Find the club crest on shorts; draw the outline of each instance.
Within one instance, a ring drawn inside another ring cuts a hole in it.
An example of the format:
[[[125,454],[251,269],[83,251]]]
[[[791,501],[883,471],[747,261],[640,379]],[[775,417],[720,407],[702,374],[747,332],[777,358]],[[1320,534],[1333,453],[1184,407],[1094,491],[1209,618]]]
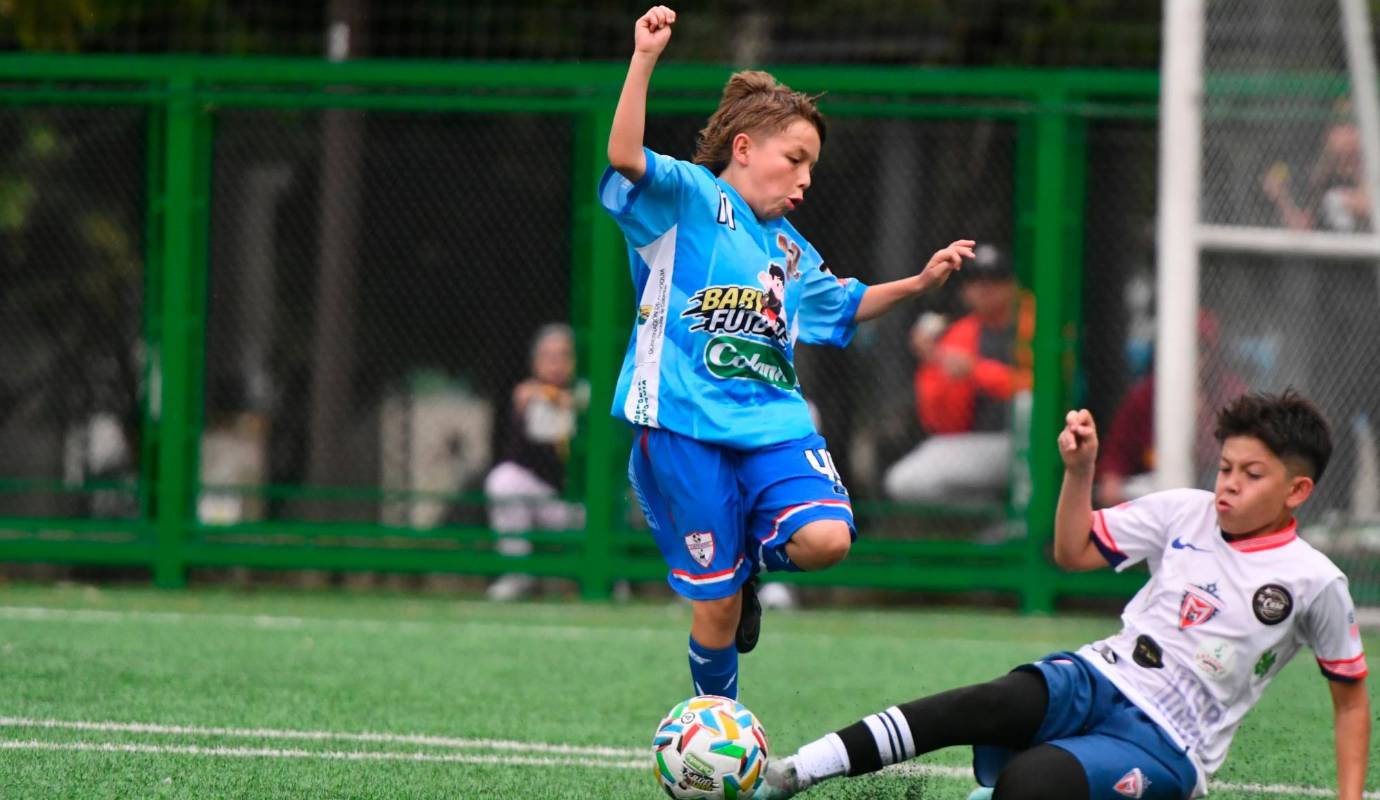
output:
[[[1190,585],[1183,595],[1181,603],[1179,628],[1182,630],[1206,623],[1219,611],[1219,600],[1209,588],[1194,585]]]
[[[688,551],[691,556],[702,568],[706,568],[712,563],[715,551],[715,544],[712,532],[708,531],[687,533],[684,539]]]
[[[1288,617],[1292,610],[1293,604],[1292,596],[1288,589],[1278,584],[1266,584],[1258,589],[1253,596],[1252,604],[1254,613],[1258,620],[1265,625],[1276,625]]]
[[[1114,787],[1115,791],[1124,796],[1132,798],[1141,798],[1150,783],[1139,768],[1134,768],[1120,778]]]

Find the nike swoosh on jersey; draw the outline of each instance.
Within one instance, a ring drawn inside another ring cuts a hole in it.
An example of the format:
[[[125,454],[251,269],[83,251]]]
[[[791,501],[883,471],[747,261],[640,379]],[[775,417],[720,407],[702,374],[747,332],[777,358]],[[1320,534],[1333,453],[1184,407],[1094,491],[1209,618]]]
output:
[[[1171,543],[1172,548],[1177,549],[1188,549],[1200,552],[1210,552],[1205,549],[1198,547],[1190,543],[1183,542],[1180,537],[1175,537]]]

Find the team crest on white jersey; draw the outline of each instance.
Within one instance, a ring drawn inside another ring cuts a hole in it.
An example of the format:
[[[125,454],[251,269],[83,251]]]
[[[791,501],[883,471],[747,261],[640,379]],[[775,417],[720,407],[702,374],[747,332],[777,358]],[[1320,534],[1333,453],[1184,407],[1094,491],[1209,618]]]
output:
[[[1205,587],[1196,585],[1190,585],[1183,595],[1181,603],[1179,627],[1182,630],[1205,623],[1215,616],[1220,609],[1220,600],[1212,590],[1212,586]]]
[[[1141,798],[1150,783],[1139,768],[1134,768],[1117,781],[1114,787],[1115,791],[1124,796],[1132,798]]]
[[[703,568],[707,568],[712,562],[715,551],[715,544],[712,532],[708,531],[700,531],[687,534],[684,539],[688,551],[693,559]]]

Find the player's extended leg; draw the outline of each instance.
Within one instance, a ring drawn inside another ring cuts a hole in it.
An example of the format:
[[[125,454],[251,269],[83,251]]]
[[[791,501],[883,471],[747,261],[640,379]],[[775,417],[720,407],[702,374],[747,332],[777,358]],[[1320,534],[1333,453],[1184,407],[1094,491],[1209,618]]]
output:
[[[668,585],[692,602],[692,622],[688,653],[692,683],[696,693],[738,697],[738,651],[733,642],[741,611],[741,588],[751,569],[743,549],[744,520],[736,470],[737,455],[732,452],[663,430],[643,428],[630,457],[629,478],[668,567]]]
[[[1042,724],[1048,703],[1048,691],[1043,677],[1036,671],[1014,671],[991,682],[958,688],[890,708],[808,744],[791,757],[770,763],[761,798],[772,800],[791,797],[802,790],[828,778],[866,774],[934,750],[961,744],[982,744],[1018,749],[1028,746]]]
[[[998,779],[991,800],[1081,800],[1090,796],[1089,784],[1083,765],[1074,755],[1058,746],[1043,744],[1021,752],[1005,768]]]

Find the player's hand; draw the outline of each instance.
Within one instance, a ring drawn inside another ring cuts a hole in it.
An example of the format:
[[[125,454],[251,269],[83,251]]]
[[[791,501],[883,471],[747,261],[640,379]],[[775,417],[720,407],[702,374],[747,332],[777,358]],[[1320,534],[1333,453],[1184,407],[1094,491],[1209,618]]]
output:
[[[658,5],[651,8],[635,24],[635,52],[658,57],[668,43],[671,36],[671,27],[676,20],[676,12],[665,6]]]
[[[964,258],[974,258],[975,240],[956,240],[946,247],[934,253],[920,274],[921,291],[927,291],[942,285],[946,282],[952,273],[960,269]]]
[[[1058,448],[1066,469],[1075,472],[1081,472],[1092,469],[1098,450],[1098,441],[1095,423],[1090,412],[1084,409],[1067,412],[1066,417],[1066,424],[1058,439]]]

